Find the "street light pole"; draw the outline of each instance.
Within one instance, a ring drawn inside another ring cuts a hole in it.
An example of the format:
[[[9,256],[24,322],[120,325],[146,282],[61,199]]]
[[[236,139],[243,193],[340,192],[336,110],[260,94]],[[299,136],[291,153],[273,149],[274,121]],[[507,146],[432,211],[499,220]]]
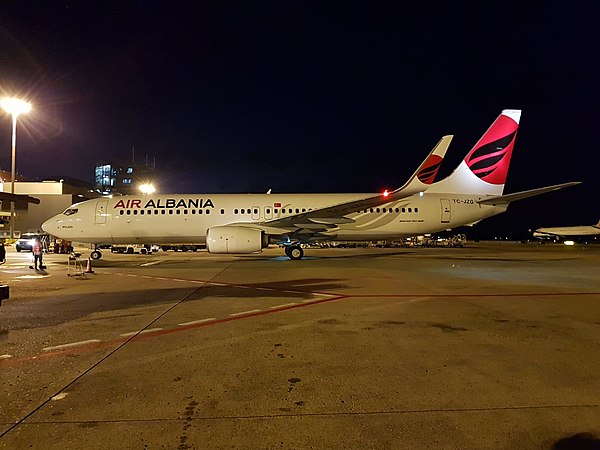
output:
[[[12,113],[12,141],[11,164],[11,194],[15,194],[15,187],[16,165],[16,127],[18,114]],[[10,203],[10,239],[14,239],[14,232],[15,210],[15,203],[13,198]]]
[[[22,100],[15,98],[4,97],[0,102],[0,106],[7,112],[12,115],[12,149],[11,156],[12,154],[11,163],[11,194],[15,194],[14,190],[15,186],[16,168],[15,162],[16,158],[16,127],[19,114],[29,112],[31,109],[31,104]],[[14,238],[15,206],[14,200],[11,201],[10,239]]]

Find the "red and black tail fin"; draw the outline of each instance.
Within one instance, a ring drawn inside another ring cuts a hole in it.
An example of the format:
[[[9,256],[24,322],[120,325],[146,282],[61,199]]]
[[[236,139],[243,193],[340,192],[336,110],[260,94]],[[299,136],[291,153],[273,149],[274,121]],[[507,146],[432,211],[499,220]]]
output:
[[[506,180],[520,118],[521,110],[504,110],[479,140],[453,173],[445,179],[431,186],[428,192],[438,192],[497,195],[502,194]]]

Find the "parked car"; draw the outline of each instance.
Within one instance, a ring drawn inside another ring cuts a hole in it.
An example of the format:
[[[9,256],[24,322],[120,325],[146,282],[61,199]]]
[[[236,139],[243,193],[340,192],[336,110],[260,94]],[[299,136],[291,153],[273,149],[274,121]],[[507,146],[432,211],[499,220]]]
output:
[[[26,251],[31,251],[34,242],[36,238],[40,240],[42,244],[43,248],[47,250],[48,235],[44,234],[34,233],[23,233],[20,237],[15,244],[16,251],[19,252],[23,250]]]

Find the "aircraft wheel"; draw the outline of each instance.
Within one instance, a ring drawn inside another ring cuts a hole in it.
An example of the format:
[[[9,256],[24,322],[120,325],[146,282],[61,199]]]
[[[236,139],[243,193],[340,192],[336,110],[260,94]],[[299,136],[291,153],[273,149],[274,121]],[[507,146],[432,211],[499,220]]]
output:
[[[286,255],[292,260],[299,260],[303,258],[304,254],[303,249],[298,245],[293,245],[291,246],[286,248]]]
[[[102,257],[102,253],[100,251],[96,250],[90,253],[90,258],[94,260],[98,260]]]

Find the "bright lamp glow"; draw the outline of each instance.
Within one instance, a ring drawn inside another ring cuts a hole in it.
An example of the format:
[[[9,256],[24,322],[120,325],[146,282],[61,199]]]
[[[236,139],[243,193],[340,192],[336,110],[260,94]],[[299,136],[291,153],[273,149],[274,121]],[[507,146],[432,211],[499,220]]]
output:
[[[564,240],[564,245],[572,246],[576,243],[574,241],[570,240],[566,240],[565,242]]]
[[[157,190],[156,189],[153,185],[149,183],[144,183],[146,184],[142,184],[139,186],[139,190],[144,194],[151,194],[155,192]]]
[[[31,111],[31,105],[30,103],[20,99],[8,97],[4,97],[0,102],[0,106],[7,112],[13,115],[17,115]]]
[[[382,197],[388,197],[390,193],[389,193],[387,189],[385,190],[384,191],[382,195],[384,196]]]

